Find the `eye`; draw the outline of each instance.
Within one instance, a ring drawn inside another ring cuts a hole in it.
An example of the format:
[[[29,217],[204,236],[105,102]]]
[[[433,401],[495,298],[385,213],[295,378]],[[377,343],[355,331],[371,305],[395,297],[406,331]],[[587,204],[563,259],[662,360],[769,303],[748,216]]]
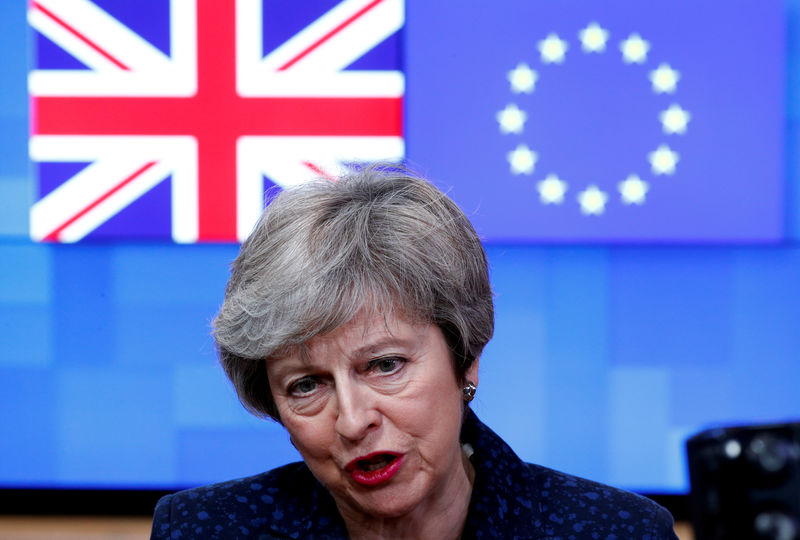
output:
[[[289,394],[297,396],[301,396],[309,394],[313,392],[317,389],[319,382],[316,377],[304,377],[292,383],[289,387]]]
[[[369,362],[368,366],[368,370],[383,374],[390,374],[400,369],[405,362],[404,358],[394,357],[382,357]]]

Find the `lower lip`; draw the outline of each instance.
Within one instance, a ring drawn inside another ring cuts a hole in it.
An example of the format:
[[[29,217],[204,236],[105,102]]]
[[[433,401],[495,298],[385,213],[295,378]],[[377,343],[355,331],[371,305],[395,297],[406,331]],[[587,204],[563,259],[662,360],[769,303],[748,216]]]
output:
[[[386,466],[372,471],[365,471],[358,469],[350,471],[351,476],[356,483],[367,486],[375,486],[387,482],[396,475],[400,468],[403,460],[403,456],[399,456]]]

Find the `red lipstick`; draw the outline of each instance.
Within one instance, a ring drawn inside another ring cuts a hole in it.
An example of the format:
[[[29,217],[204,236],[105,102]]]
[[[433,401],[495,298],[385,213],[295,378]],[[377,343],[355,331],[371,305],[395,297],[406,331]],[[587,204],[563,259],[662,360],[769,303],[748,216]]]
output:
[[[347,464],[345,469],[356,483],[367,486],[375,486],[389,481],[399,470],[403,460],[403,455],[399,453],[384,451],[379,451],[358,457]]]

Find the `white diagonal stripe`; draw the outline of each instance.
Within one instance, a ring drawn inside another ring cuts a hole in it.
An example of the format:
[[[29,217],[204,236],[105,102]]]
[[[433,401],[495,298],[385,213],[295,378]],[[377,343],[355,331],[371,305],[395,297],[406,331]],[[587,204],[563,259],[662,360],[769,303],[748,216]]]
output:
[[[162,163],[157,163],[105,199],[63,230],[57,238],[62,242],[77,242],[96,229],[162,181],[171,171]]]
[[[322,73],[342,70],[376,46],[402,27],[404,21],[403,4],[401,0],[383,0],[335,34],[296,63],[289,70]]]
[[[136,159],[128,159],[108,160],[91,164],[34,204],[31,210],[31,235],[36,241],[44,238],[92,203],[114,188],[120,181],[137,170],[143,163]]]
[[[39,0],[40,4],[55,14],[88,39],[132,70],[165,71],[169,68],[169,58],[126,26],[91,2],[84,0]]]
[[[295,70],[315,65],[324,72],[332,72],[342,68],[369,50],[403,25],[404,17],[402,0],[384,0],[347,26],[305,56],[289,69]],[[264,67],[269,70],[276,70],[301,54],[361,10],[370,4],[372,0],[346,0],[330,10],[266,56],[263,61]],[[325,51],[332,43],[345,47],[341,52]],[[359,19],[365,19],[377,28],[371,29],[362,27]],[[360,36],[352,28],[357,28],[364,34]],[[324,57],[326,62],[318,64]],[[354,34],[349,37],[345,34]]]
[[[123,70],[34,7],[29,8],[29,19],[34,27],[76,58],[89,66],[93,70],[32,70],[29,75],[29,94],[36,96],[190,96],[197,90],[196,61],[196,5],[186,0],[171,0],[170,18],[172,59],[167,56],[91,3],[80,0],[42,0],[42,5],[55,13],[79,31],[85,31],[86,37],[132,69]],[[87,25],[86,20],[93,21],[94,26]]]
[[[37,8],[32,5],[28,10],[27,17],[29,24],[35,29],[58,45],[71,55],[84,64],[94,70],[101,71],[120,71],[119,67],[106,57],[77,37]]]
[[[172,173],[172,235],[176,242],[195,242],[198,234],[197,141],[191,136],[39,136],[31,137],[30,158],[35,161],[70,162],[92,161],[90,165],[36,203],[31,210],[31,237],[41,240],[109,192],[146,163],[156,163],[82,216],[61,232],[60,241],[78,241]]]
[[[237,145],[239,173],[237,177],[237,235],[241,241],[249,234],[263,209],[264,199],[264,188],[262,174],[283,188],[291,187],[315,178],[317,174],[303,164],[306,160],[329,174],[341,174],[345,162],[401,161],[405,151],[403,138],[399,137],[307,137],[303,136],[283,137],[266,136],[262,137],[241,137]]]

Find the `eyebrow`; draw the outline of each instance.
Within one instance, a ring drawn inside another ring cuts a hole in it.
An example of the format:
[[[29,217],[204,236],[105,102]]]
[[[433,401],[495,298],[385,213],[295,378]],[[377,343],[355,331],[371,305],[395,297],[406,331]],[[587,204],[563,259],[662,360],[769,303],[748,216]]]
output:
[[[413,339],[403,339],[388,335],[386,336],[382,336],[375,340],[376,341],[369,342],[355,349],[352,354],[356,356],[362,356],[367,355],[374,351],[386,348],[397,347],[408,349],[416,349],[419,342],[419,340]]]
[[[410,338],[399,338],[393,335],[386,333],[382,333],[373,341],[369,341],[358,347],[348,354],[348,358],[362,358],[382,349],[390,349],[396,347],[404,349],[406,354],[411,354],[416,351],[421,340],[415,339],[416,335]],[[301,353],[296,357],[284,357],[271,360],[279,364],[276,369],[275,376],[279,379],[284,379],[292,376],[296,373],[300,373],[307,369],[311,369],[325,364],[315,364],[309,355]]]

